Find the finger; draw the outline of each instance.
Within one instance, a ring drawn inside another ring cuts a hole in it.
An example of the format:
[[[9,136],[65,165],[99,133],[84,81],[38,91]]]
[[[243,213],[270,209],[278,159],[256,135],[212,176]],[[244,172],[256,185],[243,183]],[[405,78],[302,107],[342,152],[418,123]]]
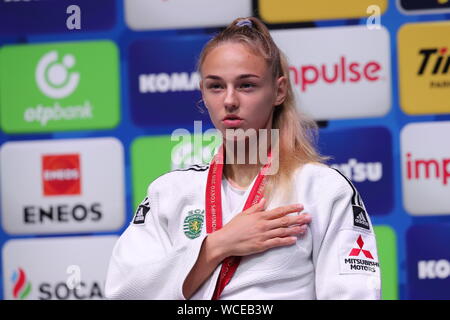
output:
[[[247,210],[243,211],[243,214],[248,214],[260,211],[262,211],[265,209],[266,199],[264,198],[263,197],[260,201],[249,208]]]
[[[281,228],[273,229],[264,233],[264,238],[268,240],[268,239],[277,238],[281,238],[298,235],[303,235],[307,230],[307,226],[305,225],[301,225],[303,226],[294,226],[285,228]]]
[[[291,227],[297,225],[301,226],[307,224],[311,222],[311,217],[307,214],[300,214],[302,215],[298,215],[284,216],[277,219],[269,220],[267,223],[267,228],[268,230],[280,228],[284,228]]]
[[[289,236],[291,237],[277,238],[273,238],[265,241],[264,244],[264,250],[267,250],[271,248],[285,246],[295,244],[297,240],[297,237],[293,236]]]
[[[304,208],[302,204],[292,204],[294,205],[283,206],[267,211],[266,218],[270,220],[279,218],[284,216],[290,213],[299,212],[301,212]]]

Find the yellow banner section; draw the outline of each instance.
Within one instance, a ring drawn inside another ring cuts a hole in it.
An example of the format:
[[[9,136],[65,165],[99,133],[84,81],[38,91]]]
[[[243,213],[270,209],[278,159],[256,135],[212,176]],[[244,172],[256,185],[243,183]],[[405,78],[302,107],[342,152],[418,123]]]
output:
[[[398,32],[398,54],[400,98],[400,105],[404,112],[408,114],[435,114],[450,113],[450,36],[450,22],[444,22],[442,23],[430,23],[408,24],[404,25]]]
[[[321,20],[355,18],[368,17],[383,14],[387,8],[387,0],[259,0],[258,2],[260,15],[262,19],[269,23],[282,23]]]

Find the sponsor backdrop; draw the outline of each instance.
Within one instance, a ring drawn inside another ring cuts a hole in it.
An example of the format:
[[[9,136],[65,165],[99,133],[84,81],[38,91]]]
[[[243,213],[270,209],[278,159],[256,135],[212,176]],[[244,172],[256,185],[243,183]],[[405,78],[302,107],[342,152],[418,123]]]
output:
[[[165,172],[209,160],[217,144],[209,117],[200,101],[196,63],[201,49],[211,36],[237,17],[255,15],[267,23],[277,43],[289,58],[290,74],[300,110],[317,120],[321,127],[318,145],[322,153],[332,157],[329,163],[348,177],[361,192],[377,236],[378,258],[365,253],[367,259],[379,259],[382,277],[383,299],[449,299],[450,261],[450,79],[450,0],[302,0],[95,0],[0,0],[0,222],[0,299],[102,299],[107,266],[113,245],[131,220],[151,181]],[[361,238],[353,250],[365,252]]]

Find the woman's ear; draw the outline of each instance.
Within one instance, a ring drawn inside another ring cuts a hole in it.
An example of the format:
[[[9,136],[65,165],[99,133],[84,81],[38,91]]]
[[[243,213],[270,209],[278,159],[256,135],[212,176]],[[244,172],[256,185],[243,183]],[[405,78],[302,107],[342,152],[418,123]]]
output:
[[[284,101],[286,97],[287,93],[287,78],[284,76],[280,76],[276,81],[276,96],[274,105],[277,106],[281,105]]]

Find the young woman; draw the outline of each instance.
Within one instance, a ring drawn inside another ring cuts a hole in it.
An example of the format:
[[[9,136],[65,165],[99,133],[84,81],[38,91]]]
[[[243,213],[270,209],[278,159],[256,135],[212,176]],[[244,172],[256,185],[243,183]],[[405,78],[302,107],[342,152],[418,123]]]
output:
[[[210,165],[198,165],[164,174],[149,185],[147,198],[140,205],[130,225],[118,241],[113,251],[106,283],[106,297],[114,299],[380,299],[380,275],[375,237],[372,226],[361,199],[353,185],[340,173],[323,164],[324,160],[313,147],[312,134],[316,128],[314,122],[297,114],[286,60],[272,39],[266,26],[255,17],[237,19],[207,43],[199,59],[200,85],[203,98],[213,123],[223,136],[223,144]],[[247,136],[227,136],[230,130],[255,131],[259,151],[256,163],[249,161],[255,143]],[[238,163],[236,153],[231,150],[240,143],[245,147],[245,163]],[[268,139],[265,144],[260,129],[278,130],[279,139]],[[277,169],[268,174],[277,161]]]

